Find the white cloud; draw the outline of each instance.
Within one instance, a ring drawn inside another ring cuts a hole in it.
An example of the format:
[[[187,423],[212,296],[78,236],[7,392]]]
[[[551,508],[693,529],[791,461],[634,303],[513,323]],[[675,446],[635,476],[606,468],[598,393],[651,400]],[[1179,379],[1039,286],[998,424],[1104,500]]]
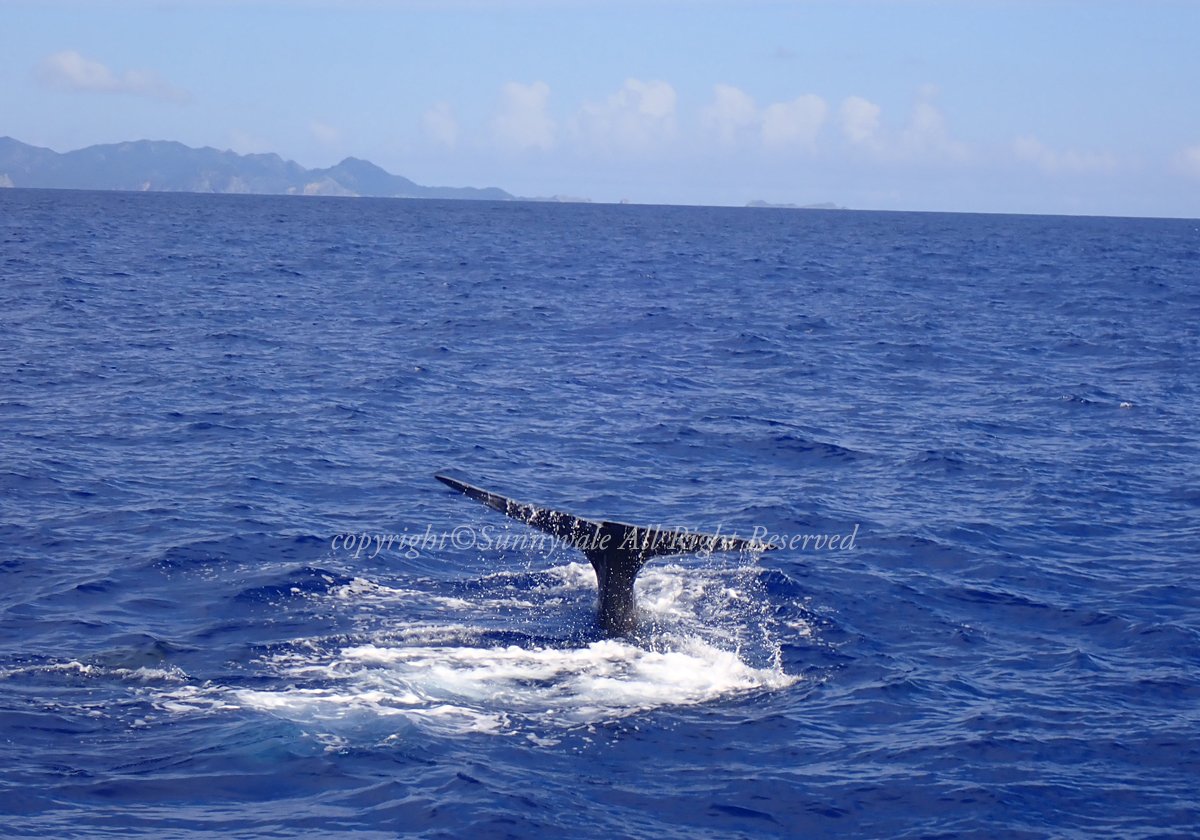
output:
[[[961,163],[971,159],[971,149],[950,135],[943,115],[931,100],[939,94],[936,86],[928,85],[921,89],[910,113],[908,123],[898,131],[889,131],[881,125],[882,107],[862,97],[852,96],[845,99],[839,109],[842,132],[851,144],[878,159],[886,161],[909,161],[920,160]]]
[[[701,122],[715,132],[718,140],[722,145],[733,145],[737,137],[747,128],[758,125],[760,117],[754,100],[740,89],[731,85],[717,84],[714,88],[714,101],[701,112]]]
[[[946,119],[932,102],[941,93],[935,85],[924,85],[918,94],[908,119],[908,124],[900,133],[899,151],[905,157],[922,157],[961,163],[971,158],[971,151],[966,144],[954,139],[946,127]]]
[[[781,149],[797,147],[815,148],[816,137],[828,114],[828,107],[824,100],[814,94],[807,94],[787,103],[774,103],[764,110],[762,118],[762,141],[765,146],[772,149]]]
[[[492,122],[493,135],[500,145],[509,149],[522,150],[534,149],[549,150],[556,144],[557,125],[547,112],[550,89],[544,82],[538,81],[528,85],[508,81],[502,88],[500,110]]]
[[[448,103],[438,103],[424,113],[422,120],[426,135],[430,141],[436,145],[452,149],[457,143],[459,132],[459,126]]]
[[[611,95],[602,103],[584,102],[573,126],[580,140],[587,144],[630,151],[644,151],[663,144],[673,137],[676,129],[675,116],[676,93],[669,83],[662,81],[643,82],[630,77],[619,91]]]
[[[753,99],[739,88],[724,84],[719,84],[714,87],[714,100],[701,113],[701,123],[714,134],[719,145],[730,146],[753,139],[769,150],[801,149],[814,150],[817,136],[828,114],[828,106],[822,98],[813,94],[803,95],[790,102],[774,103],[760,110]]]
[[[340,130],[336,128],[315,120],[309,122],[309,129],[314,138],[322,145],[328,148],[335,149],[340,148],[342,144],[342,135]]]
[[[1180,150],[1175,157],[1176,166],[1184,173],[1196,178],[1200,178],[1200,144]]]
[[[43,59],[35,70],[35,77],[44,85],[73,91],[125,93],[178,102],[190,102],[191,94],[187,91],[172,85],[151,71],[139,70],[129,70],[119,76],[115,74],[104,64],[84,57],[77,52],[68,50],[56,53]]]
[[[855,96],[850,96],[842,103],[839,112],[843,133],[853,143],[859,145],[867,144],[875,138],[880,126],[881,107],[861,97]]]
[[[1033,163],[1049,174],[1068,173],[1110,172],[1118,168],[1118,159],[1110,153],[1079,152],[1072,150],[1058,152],[1048,147],[1034,136],[1018,137],[1014,142],[1013,149],[1018,158]]]

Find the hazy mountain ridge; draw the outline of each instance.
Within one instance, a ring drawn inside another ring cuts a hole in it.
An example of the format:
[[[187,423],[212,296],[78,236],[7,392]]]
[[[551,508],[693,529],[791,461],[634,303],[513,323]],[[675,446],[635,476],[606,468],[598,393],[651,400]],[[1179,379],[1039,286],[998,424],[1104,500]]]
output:
[[[287,194],[466,199],[512,200],[516,197],[499,188],[449,187],[424,187],[363,160],[348,158],[330,168],[309,170],[274,153],[241,155],[208,147],[195,149],[174,141],[140,141],[99,145],[64,153],[25,144],[6,136],[0,139],[0,186],[69,189],[272,194]]]

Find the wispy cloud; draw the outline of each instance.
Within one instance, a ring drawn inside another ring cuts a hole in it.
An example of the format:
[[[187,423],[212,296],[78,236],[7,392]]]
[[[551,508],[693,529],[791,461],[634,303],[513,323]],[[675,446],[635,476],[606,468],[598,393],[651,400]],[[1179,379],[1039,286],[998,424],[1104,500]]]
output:
[[[316,120],[312,120],[309,124],[309,130],[313,137],[323,146],[330,149],[340,149],[342,145],[343,141],[342,133],[339,129]]]
[[[1176,155],[1174,161],[1179,170],[1190,176],[1200,179],[1200,143],[1198,145],[1182,149]]]
[[[267,153],[272,151],[272,143],[264,138],[244,132],[235,128],[229,131],[228,136],[231,150],[240,154],[248,154]]]
[[[1111,172],[1118,168],[1119,162],[1114,154],[1108,153],[1080,152],[1073,150],[1057,151],[1049,147],[1033,136],[1017,137],[1013,144],[1013,150],[1018,158],[1034,164],[1049,174],[1072,173],[1096,173]]]
[[[571,126],[578,141],[585,145],[605,150],[646,151],[668,143],[676,133],[675,110],[677,97],[672,85],[656,80],[645,82],[631,78],[626,80],[622,88],[599,103],[585,101]]]
[[[426,136],[433,144],[450,150],[456,146],[459,135],[459,126],[450,105],[446,103],[438,103],[423,114],[422,121]]]
[[[101,62],[86,58],[77,52],[69,50],[49,55],[35,67],[34,76],[41,83],[50,87],[74,91],[116,93],[125,93],[176,102],[186,102],[192,99],[191,93],[168,82],[153,72],[145,70],[128,70],[119,76]]]
[[[506,82],[501,91],[500,108],[491,125],[494,138],[504,148],[520,151],[533,149],[548,150],[555,146],[558,125],[548,114],[550,87],[543,82],[537,81],[528,85],[515,82]]]

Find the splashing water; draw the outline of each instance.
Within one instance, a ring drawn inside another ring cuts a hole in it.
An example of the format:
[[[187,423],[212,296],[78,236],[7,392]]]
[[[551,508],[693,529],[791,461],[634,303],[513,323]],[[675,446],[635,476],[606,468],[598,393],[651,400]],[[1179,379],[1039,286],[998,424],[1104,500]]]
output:
[[[755,587],[755,568],[688,569],[677,565],[648,568],[637,583],[644,624],[638,637],[577,642],[570,638],[548,639],[531,633],[527,618],[515,620],[517,640],[497,645],[495,632],[479,628],[480,620],[500,609],[515,609],[539,619],[557,607],[594,597],[595,576],[586,564],[570,563],[539,574],[502,573],[486,577],[474,598],[448,597],[410,588],[393,588],[361,578],[331,588],[325,598],[345,609],[408,612],[415,600],[434,606],[445,618],[386,624],[349,644],[327,639],[304,639],[262,658],[258,665],[281,685],[254,689],[219,686],[171,688],[158,695],[156,704],[174,714],[236,708],[257,710],[310,726],[369,728],[373,721],[401,716],[415,724],[447,732],[511,732],[529,725],[567,727],[588,725],[662,707],[706,703],[741,694],[785,688],[798,680],[782,671],[763,602],[747,593]]]

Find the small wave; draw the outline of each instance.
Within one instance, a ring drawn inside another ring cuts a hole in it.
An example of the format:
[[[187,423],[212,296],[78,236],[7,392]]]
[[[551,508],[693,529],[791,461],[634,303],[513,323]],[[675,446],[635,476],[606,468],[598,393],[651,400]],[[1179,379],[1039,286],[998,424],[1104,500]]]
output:
[[[46,677],[58,677],[70,679],[85,678],[91,679],[108,678],[144,683],[157,682],[183,682],[189,679],[189,675],[180,668],[173,666],[159,668],[142,666],[137,668],[111,667],[93,663],[89,663],[73,659],[62,662],[54,661],[35,664],[0,668],[0,679],[16,679],[29,676]]]

